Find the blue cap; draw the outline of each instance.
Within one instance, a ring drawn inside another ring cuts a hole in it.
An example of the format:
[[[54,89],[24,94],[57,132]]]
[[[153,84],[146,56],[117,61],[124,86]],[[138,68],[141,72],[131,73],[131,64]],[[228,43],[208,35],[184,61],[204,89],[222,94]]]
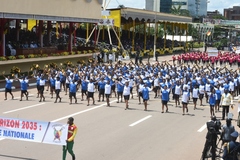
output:
[[[239,137],[238,136],[238,132],[237,131],[233,131],[235,132],[231,133],[231,136],[235,138]]]

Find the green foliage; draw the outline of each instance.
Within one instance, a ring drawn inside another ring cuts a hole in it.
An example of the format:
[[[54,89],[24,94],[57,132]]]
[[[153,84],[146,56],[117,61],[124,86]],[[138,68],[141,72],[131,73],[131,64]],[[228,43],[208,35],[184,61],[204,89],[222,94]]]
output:
[[[17,55],[18,59],[25,59],[25,56],[23,55],[18,55],[18,57]]]
[[[214,17],[213,15],[213,19],[218,19],[227,20],[227,18],[222,15],[215,15]]]
[[[14,56],[8,56],[8,59],[11,60],[15,60],[17,58]]]
[[[48,54],[42,54],[41,57],[48,57]]]
[[[62,51],[61,56],[65,56],[69,55],[69,52],[63,52]]]
[[[220,27],[222,26],[215,25],[214,28],[214,34],[213,35],[214,39],[217,39],[220,35],[221,37],[222,32],[226,31]]]
[[[197,39],[198,37],[198,32],[196,28],[191,24],[189,24],[188,27],[188,33],[190,37],[191,35],[193,39]]]
[[[0,57],[0,61],[6,61],[7,60],[6,57],[2,56]]]
[[[198,42],[194,42],[193,44],[193,48],[202,48],[203,46],[203,42],[200,42],[200,45]]]
[[[26,56],[29,58],[35,58],[35,55],[34,54],[30,54]]]
[[[173,5],[171,9],[171,14],[182,16],[185,16],[190,17],[190,12],[188,10],[180,8],[183,6],[179,5],[177,7]]]

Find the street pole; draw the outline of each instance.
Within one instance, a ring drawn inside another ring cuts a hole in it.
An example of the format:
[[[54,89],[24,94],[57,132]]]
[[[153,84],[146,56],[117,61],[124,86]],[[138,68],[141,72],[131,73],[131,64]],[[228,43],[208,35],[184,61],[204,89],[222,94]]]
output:
[[[153,59],[155,62],[156,56],[156,45],[157,35],[156,37],[157,32],[156,34],[157,28],[156,30],[157,25],[156,14],[155,15],[155,22],[154,35],[154,42],[153,55]]]

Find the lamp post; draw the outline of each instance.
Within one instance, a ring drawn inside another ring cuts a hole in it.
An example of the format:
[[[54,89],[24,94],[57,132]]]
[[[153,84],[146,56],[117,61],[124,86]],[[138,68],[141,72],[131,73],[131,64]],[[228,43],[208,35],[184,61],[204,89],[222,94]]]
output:
[[[156,45],[157,35],[156,30],[157,32],[156,26],[157,28],[157,24],[156,13],[155,15],[155,21],[154,34],[154,42],[153,55],[153,60],[157,59],[156,58]]]

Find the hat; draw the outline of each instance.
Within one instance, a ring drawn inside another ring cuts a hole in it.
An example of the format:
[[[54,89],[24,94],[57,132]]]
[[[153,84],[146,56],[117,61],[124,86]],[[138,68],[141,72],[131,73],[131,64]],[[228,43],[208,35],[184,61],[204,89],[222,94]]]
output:
[[[235,132],[231,133],[231,136],[235,138],[239,137],[238,136],[238,132],[237,131],[233,131]]]

